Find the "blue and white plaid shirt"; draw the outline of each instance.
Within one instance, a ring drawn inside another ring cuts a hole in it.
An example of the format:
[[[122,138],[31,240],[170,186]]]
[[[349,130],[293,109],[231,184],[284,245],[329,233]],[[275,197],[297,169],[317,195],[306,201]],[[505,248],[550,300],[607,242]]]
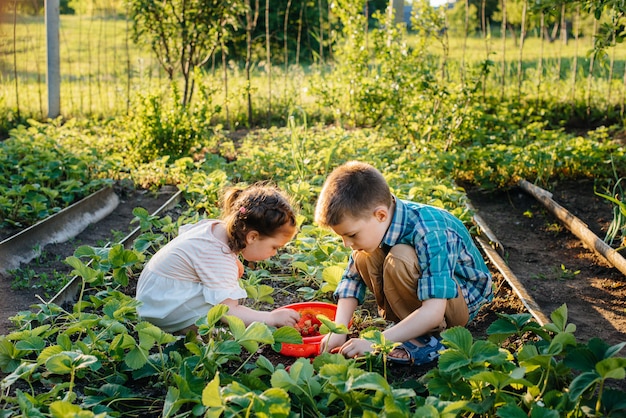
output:
[[[460,287],[469,309],[470,320],[474,318],[481,305],[493,299],[491,275],[478,249],[474,243],[468,230],[460,220],[447,211],[433,206],[396,199],[396,206],[392,221],[380,245],[381,248],[388,249],[398,244],[412,245],[416,250],[421,276],[418,281],[417,296],[420,301],[434,298],[451,299],[458,296],[457,282]],[[360,303],[364,302],[366,286],[357,270],[351,254],[346,270],[335,292],[335,298],[355,297]]]

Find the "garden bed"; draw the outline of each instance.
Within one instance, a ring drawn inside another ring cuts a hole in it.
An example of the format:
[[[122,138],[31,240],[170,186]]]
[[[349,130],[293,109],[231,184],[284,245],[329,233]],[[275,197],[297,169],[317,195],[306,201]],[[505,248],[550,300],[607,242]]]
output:
[[[486,222],[504,246],[506,262],[547,315],[564,303],[568,304],[570,320],[578,326],[576,336],[585,341],[594,336],[613,344],[626,340],[626,278],[591,250],[587,249],[531,196],[519,189],[514,188],[506,192],[486,193],[470,187],[467,194],[478,213]],[[62,261],[80,245],[98,245],[131,230],[132,208],[143,207],[150,211],[156,209],[170,197],[169,193],[154,194],[143,191],[126,192],[122,195],[119,207],[101,222],[91,225],[74,239],[63,243],[46,246],[41,256],[28,265],[39,274],[46,274],[51,277],[54,271],[66,271],[70,268]],[[593,183],[589,181],[569,181],[555,184],[554,198],[587,224],[593,232],[602,238],[612,218],[612,208],[609,202],[593,194]],[[477,337],[483,336],[487,326],[496,318],[495,312],[512,312],[525,310],[518,298],[506,283],[496,283],[500,293],[492,305],[485,308],[472,326]],[[5,275],[0,283],[5,294],[11,294],[0,307],[0,334],[8,333],[9,317],[39,301],[36,290],[10,290],[12,277]],[[275,293],[276,306],[297,302],[293,295],[280,291]],[[491,266],[498,282],[502,281],[497,270]],[[45,301],[51,299],[39,294]],[[274,287],[280,289],[280,283]]]
[[[487,193],[469,188],[468,195],[477,212],[489,226],[504,248],[504,258],[510,268],[544,313],[548,315],[563,304],[567,304],[570,322],[578,326],[575,334],[580,341],[587,341],[593,337],[601,338],[611,345],[626,341],[626,277],[604,259],[588,248],[559,222],[541,203],[521,189],[515,188],[505,192]],[[613,217],[611,203],[595,194],[593,180],[558,182],[552,186],[553,199],[575,216],[587,224],[588,228],[602,239]]]

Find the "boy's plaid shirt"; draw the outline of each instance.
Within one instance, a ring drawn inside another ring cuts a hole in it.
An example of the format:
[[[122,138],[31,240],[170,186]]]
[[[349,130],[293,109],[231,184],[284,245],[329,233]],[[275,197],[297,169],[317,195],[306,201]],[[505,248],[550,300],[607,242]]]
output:
[[[421,300],[434,298],[449,299],[454,298],[458,295],[457,282],[460,287],[469,309],[470,319],[474,317],[481,306],[493,298],[491,276],[487,267],[467,228],[461,221],[446,210],[423,204],[402,200],[395,198],[396,206],[392,221],[379,247],[387,250],[397,244],[407,244],[415,248],[421,273],[416,296]],[[335,292],[335,298],[355,297],[362,304],[364,300],[366,287],[354,264],[351,255],[342,279]]]

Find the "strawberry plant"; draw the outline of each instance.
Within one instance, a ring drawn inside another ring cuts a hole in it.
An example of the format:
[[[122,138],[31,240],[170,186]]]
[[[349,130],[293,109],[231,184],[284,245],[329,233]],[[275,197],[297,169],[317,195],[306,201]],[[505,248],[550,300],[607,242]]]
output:
[[[551,314],[552,323],[541,326],[531,320],[530,314],[500,315],[499,319],[489,327],[489,341],[474,341],[467,329],[456,327],[442,332],[443,342],[447,348],[441,355],[438,367],[429,372],[424,378],[430,393],[441,400],[460,402],[460,411],[483,416],[555,416],[562,414],[575,417],[594,416],[619,416],[626,411],[626,402],[616,400],[616,392],[606,387],[610,379],[623,379],[626,375],[626,359],[618,356],[619,351],[626,346],[626,342],[611,347],[599,340],[593,339],[586,344],[578,343],[574,337],[575,325],[567,323],[567,308],[565,304]],[[521,338],[526,342],[512,351],[498,345],[511,336]]]
[[[30,128],[21,126],[11,131],[11,136],[0,143],[0,218],[0,227],[12,226],[22,228],[30,225],[57,212],[111,182],[97,178],[100,164],[98,157],[87,152],[78,152],[70,147],[66,148],[59,144],[56,136],[61,135],[52,127],[34,123]]]
[[[245,327],[238,318],[228,316],[226,306],[217,306],[197,322],[199,335],[173,336],[139,319],[136,312],[137,300],[121,292],[150,254],[174,236],[178,223],[194,219],[183,215],[175,224],[168,218],[156,218],[139,209],[135,213],[142,232],[131,249],[80,247],[68,261],[83,281],[78,303],[69,309],[51,304],[40,304],[38,312],[21,312],[13,318],[17,330],[0,338],[0,368],[3,373],[2,411],[5,416],[67,413],[119,415],[142,413],[169,416],[237,416],[253,409],[279,415],[328,416],[391,414],[405,416],[477,414],[483,416],[559,413],[570,416],[600,415],[617,416],[626,408],[610,384],[613,379],[623,379],[626,363],[617,355],[626,343],[611,347],[598,340],[578,344],[564,306],[552,314],[552,323],[540,327],[527,315],[503,315],[489,328],[489,340],[474,340],[468,330],[453,327],[442,334],[445,349],[437,367],[409,388],[388,380],[384,357],[394,346],[380,338],[380,330],[370,328],[362,335],[376,344],[377,352],[360,359],[345,359],[342,355],[325,353],[312,360],[299,359],[287,369],[282,363],[274,364],[262,354],[268,350],[279,352],[283,343],[302,344],[302,333],[291,327],[276,329],[257,323]],[[331,283],[332,271],[341,271],[348,254],[330,234],[307,224],[279,258],[261,267],[265,273],[247,278],[249,286],[258,290],[257,298],[271,297],[270,288],[263,283],[278,271],[283,282],[302,283],[308,277],[313,294]],[[408,185],[399,181],[402,177],[396,174],[400,193],[430,193],[444,205],[462,204],[456,188],[429,185],[428,180],[411,177]],[[348,332],[325,318],[315,317],[331,332]],[[300,325],[319,325],[306,315]],[[506,346],[511,339],[523,342],[515,346]],[[290,262],[297,268],[285,269]]]

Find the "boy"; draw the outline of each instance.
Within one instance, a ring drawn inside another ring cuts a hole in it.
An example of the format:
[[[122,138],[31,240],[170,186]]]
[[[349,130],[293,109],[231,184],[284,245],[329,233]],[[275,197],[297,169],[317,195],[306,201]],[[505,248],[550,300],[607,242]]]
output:
[[[335,322],[347,325],[358,305],[363,303],[366,287],[373,293],[381,316],[395,324],[382,332],[387,341],[403,343],[389,354],[389,361],[406,364],[425,364],[437,359],[443,346],[436,335],[446,327],[463,326],[473,319],[481,306],[493,298],[491,276],[480,253],[463,223],[444,209],[398,199],[392,195],[389,186],[381,173],[369,164],[353,161],[344,164],[333,171],[325,182],[316,206],[315,219],[320,226],[330,228],[342,238],[344,245],[353,249],[347,267],[335,293],[338,305]],[[328,350],[339,347],[339,352],[348,357],[356,357],[372,350],[370,342],[357,338],[346,341],[346,335],[328,334]]]

